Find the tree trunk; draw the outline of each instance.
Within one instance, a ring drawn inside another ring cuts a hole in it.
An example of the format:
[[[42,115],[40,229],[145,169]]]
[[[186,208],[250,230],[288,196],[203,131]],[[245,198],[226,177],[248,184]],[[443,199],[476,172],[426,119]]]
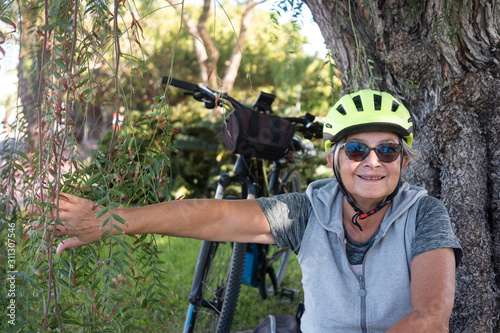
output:
[[[244,11],[242,15],[241,20],[239,35],[232,50],[232,52],[226,68],[222,82],[223,86],[223,91],[228,92],[228,93],[232,91],[238,72],[241,62],[243,49],[246,41],[247,33],[247,29],[251,22],[252,16],[253,11],[256,4],[254,0],[248,0]]]
[[[431,1],[365,1],[305,0],[321,30],[327,44],[331,49],[341,74],[344,86],[355,89],[370,87],[371,83],[381,90],[388,91],[400,99],[413,114],[416,123],[415,146],[424,156],[408,168],[405,177],[409,182],[426,187],[431,194],[442,199],[449,211],[453,225],[464,249],[464,258],[457,272],[457,287],[455,305],[450,326],[452,332],[500,332],[498,288],[500,284],[500,195],[500,3],[496,0],[459,2],[439,0]]]
[[[18,73],[18,90],[19,98],[23,107],[23,113],[25,114],[29,135],[27,136],[28,140],[27,145],[28,151],[30,151],[36,147],[38,143],[38,137],[39,131],[37,123],[37,118],[36,109],[37,103],[36,96],[32,88],[33,84],[29,82],[33,82],[29,76],[29,74],[25,72],[23,65],[23,58],[21,58],[17,67]]]
[[[206,21],[210,18],[212,0],[204,0],[203,9],[197,23],[184,11],[184,7],[174,0],[166,0],[182,15],[182,19],[193,40],[193,44],[200,70],[200,81],[212,89],[219,90],[221,83],[223,92],[230,93],[234,86],[241,60],[247,34],[247,28],[251,21],[253,11],[256,5],[267,0],[264,0],[257,3],[253,0],[247,0],[245,4],[245,9],[242,15],[239,34],[233,47],[231,55],[226,67],[223,78],[221,81],[216,78],[223,73],[219,73],[217,69],[217,63],[219,59],[219,51],[216,46],[209,33]]]

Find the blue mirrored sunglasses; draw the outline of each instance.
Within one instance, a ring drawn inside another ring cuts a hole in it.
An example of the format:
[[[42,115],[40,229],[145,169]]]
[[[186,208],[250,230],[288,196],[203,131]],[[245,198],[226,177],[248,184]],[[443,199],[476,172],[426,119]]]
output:
[[[354,141],[355,142],[347,142],[342,144],[340,148],[344,148],[345,153],[347,157],[351,160],[358,162],[365,160],[368,156],[371,150],[374,150],[377,156],[380,161],[386,163],[390,163],[396,160],[400,154],[402,148],[400,144],[390,143],[384,143],[372,148],[373,147],[369,147],[363,143]]]

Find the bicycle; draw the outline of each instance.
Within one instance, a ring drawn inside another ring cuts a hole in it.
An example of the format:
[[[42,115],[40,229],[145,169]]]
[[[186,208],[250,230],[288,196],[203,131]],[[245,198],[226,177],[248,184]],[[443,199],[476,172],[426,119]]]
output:
[[[189,298],[189,302],[183,333],[202,332],[212,332],[225,333],[230,331],[242,283],[259,289],[259,294],[263,299],[277,294],[284,278],[291,254],[291,249],[280,249],[262,244],[249,244],[203,241],[197,262]],[[241,185],[241,199],[253,199],[260,196],[267,196],[290,192],[299,192],[301,187],[301,179],[299,171],[295,167],[296,160],[307,151],[300,137],[294,135],[285,154],[273,162],[271,172],[267,175],[267,159],[238,154],[232,175],[225,173],[220,175],[215,196],[216,199],[222,199],[227,188],[235,182]],[[206,87],[164,76],[161,82],[184,90],[184,94],[193,96],[197,100],[204,103],[205,108],[210,109],[220,106],[232,109],[245,107],[243,104],[226,94],[221,94]],[[283,118],[294,124],[294,131],[302,133],[303,137],[309,139],[322,137],[322,124],[314,121],[315,117],[308,113],[304,116]],[[253,111],[272,114],[271,104],[274,100],[274,95],[261,92],[253,106]],[[235,197],[228,197],[224,199],[240,199]]]

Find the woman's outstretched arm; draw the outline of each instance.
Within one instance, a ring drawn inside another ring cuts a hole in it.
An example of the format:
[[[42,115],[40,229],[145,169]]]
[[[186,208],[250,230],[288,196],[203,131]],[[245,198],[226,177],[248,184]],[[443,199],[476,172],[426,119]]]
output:
[[[116,208],[111,212],[122,218],[126,223],[122,224],[117,221],[111,221],[128,235],[141,234],[159,234],[180,237],[219,241],[251,242],[273,244],[274,242],[266,217],[255,200],[227,200],[205,199],[189,199],[172,201],[136,208]],[[110,230],[111,222],[101,227],[105,219],[111,217],[109,212],[98,218],[95,217],[104,207],[98,206],[92,201],[61,192],[59,206],[59,222],[56,227],[57,234],[73,236],[71,238],[63,240],[57,250],[58,255],[67,249],[96,242],[100,240],[105,231]],[[113,234],[118,235],[123,233],[113,228]]]

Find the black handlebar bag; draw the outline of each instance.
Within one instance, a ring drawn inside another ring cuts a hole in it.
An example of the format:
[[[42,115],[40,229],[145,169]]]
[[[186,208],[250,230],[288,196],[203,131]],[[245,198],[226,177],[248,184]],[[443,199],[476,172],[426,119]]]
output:
[[[292,123],[275,115],[267,114],[244,107],[233,110],[226,119],[223,129],[223,139],[225,146],[230,152],[240,154],[246,157],[255,157],[273,161],[277,160],[285,155],[288,149],[294,134],[294,128]]]

